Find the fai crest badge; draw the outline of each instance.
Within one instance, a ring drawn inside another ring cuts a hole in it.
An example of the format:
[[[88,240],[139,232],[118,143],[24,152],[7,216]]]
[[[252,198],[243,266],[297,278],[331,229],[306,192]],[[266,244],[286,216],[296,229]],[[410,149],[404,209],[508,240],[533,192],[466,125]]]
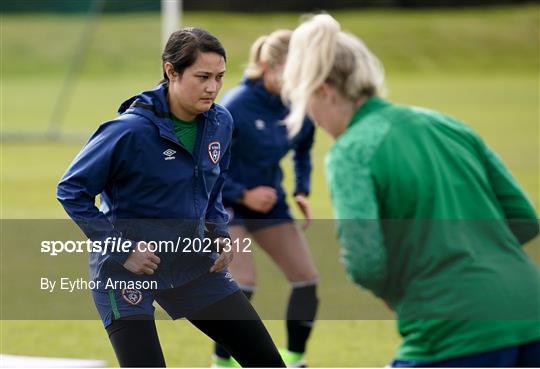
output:
[[[122,289],[122,297],[129,303],[133,305],[135,305],[139,304],[142,300],[143,296],[141,291],[133,289]]]
[[[219,142],[216,141],[212,142],[208,145],[208,153],[211,160],[216,165],[219,161],[221,153],[221,146]]]

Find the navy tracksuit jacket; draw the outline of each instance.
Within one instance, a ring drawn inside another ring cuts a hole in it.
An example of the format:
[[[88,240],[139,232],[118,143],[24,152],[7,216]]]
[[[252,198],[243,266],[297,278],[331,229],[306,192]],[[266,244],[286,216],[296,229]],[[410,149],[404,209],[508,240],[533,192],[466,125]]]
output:
[[[265,89],[261,80],[254,80],[244,79],[239,86],[229,91],[223,98],[220,103],[229,110],[234,120],[234,128],[230,167],[223,191],[223,198],[227,205],[234,205],[240,200],[245,190],[263,185],[275,188],[278,194],[278,204],[285,201],[285,193],[282,186],[283,174],[279,163],[290,150],[294,149],[295,183],[295,193],[301,193],[310,194],[310,182],[311,164],[310,151],[313,144],[314,127],[310,120],[306,118],[300,131],[293,139],[288,138],[286,127],[283,123],[283,119],[288,115],[289,111],[279,96],[272,94]]]
[[[159,85],[153,90],[144,92],[128,100],[121,105],[118,118],[101,125],[74,160],[58,185],[57,196],[71,218],[75,220],[87,236],[93,240],[103,240],[108,237],[121,237],[135,241],[175,240],[180,236],[186,238],[228,236],[227,228],[228,216],[222,204],[221,192],[230,158],[230,145],[233,128],[232,117],[224,107],[214,104],[209,111],[199,116],[199,127],[193,155],[179,143],[174,132],[166,96],[166,85]],[[159,288],[177,287],[206,273],[217,257],[217,253],[168,253],[158,254],[162,262],[153,276],[136,276],[122,267],[129,253],[90,253],[90,273],[92,279],[112,277],[121,279],[127,275],[133,280],[157,280]],[[100,210],[94,204],[96,195],[100,195]]]

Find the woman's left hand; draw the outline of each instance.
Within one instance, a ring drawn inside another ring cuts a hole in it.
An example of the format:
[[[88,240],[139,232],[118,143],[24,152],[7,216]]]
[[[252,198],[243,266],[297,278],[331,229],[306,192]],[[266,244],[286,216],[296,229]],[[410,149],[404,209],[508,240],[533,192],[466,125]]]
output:
[[[219,272],[225,269],[232,262],[233,258],[233,252],[224,250],[225,242],[226,242],[224,238],[219,238],[218,244],[220,256],[216,259],[213,265],[210,269],[209,271],[212,272]]]
[[[307,198],[304,194],[298,193],[300,194],[295,195],[295,200],[297,205],[303,214],[305,218],[305,221],[302,227],[303,230],[307,229],[311,224],[312,220],[312,212],[308,202]]]

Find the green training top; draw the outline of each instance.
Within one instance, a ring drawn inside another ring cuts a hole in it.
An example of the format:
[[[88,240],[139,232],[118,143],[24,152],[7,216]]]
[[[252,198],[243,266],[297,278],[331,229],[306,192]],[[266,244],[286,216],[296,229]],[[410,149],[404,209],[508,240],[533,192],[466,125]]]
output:
[[[178,117],[173,116],[172,118],[174,130],[177,138],[180,143],[188,150],[193,154],[197,133],[198,125],[196,120],[189,122],[184,121],[177,118]]]
[[[326,158],[327,173],[342,252],[342,259],[350,279],[387,301],[399,317],[398,328],[403,340],[396,355],[397,359],[433,362],[520,344],[540,339],[540,272],[520,247],[538,233],[537,215],[524,193],[498,158],[468,126],[452,118],[430,110],[396,105],[377,97],[371,97],[356,111],[347,129],[337,140]],[[527,219],[523,224],[508,224],[507,219]]]

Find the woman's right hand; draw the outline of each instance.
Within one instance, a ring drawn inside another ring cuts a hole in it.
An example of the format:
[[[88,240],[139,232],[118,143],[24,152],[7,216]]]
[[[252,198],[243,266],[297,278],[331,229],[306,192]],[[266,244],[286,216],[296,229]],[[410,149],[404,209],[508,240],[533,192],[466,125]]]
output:
[[[277,200],[277,194],[275,189],[271,187],[267,186],[258,186],[246,191],[243,196],[241,201],[242,205],[243,205],[254,211],[265,213],[269,212],[275,204]]]
[[[160,262],[160,258],[153,253],[154,252],[148,250],[146,242],[140,241],[135,248],[130,254],[127,259],[123,265],[126,269],[135,274],[140,275],[146,274],[151,276],[157,268]]]

